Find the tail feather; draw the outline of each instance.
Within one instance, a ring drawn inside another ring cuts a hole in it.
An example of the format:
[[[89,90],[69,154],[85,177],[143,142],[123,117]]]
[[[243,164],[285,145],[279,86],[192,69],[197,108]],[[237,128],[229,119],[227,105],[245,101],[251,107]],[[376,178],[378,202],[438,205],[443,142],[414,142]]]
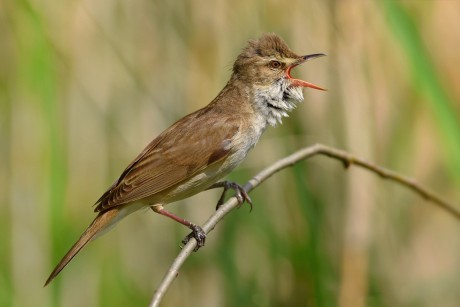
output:
[[[43,286],[47,286],[65,267],[78,253],[86,244],[97,236],[104,232],[117,221],[118,221],[117,217],[121,211],[117,209],[111,209],[113,210],[106,211],[99,214],[81,236],[79,239],[66,254],[58,264],[52,272]]]

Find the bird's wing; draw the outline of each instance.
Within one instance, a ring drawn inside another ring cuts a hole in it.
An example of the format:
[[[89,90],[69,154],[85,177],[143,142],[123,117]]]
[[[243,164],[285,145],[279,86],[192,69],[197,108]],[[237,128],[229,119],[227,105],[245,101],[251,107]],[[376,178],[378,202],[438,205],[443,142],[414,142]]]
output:
[[[228,117],[224,120],[217,114],[202,109],[183,118],[166,130],[149,144],[133,161],[124,171],[119,178],[101,197],[96,203],[95,211],[99,212],[116,206],[142,199],[163,191],[189,178],[210,166],[224,160],[232,150],[231,141],[240,128],[240,120],[236,117]]]

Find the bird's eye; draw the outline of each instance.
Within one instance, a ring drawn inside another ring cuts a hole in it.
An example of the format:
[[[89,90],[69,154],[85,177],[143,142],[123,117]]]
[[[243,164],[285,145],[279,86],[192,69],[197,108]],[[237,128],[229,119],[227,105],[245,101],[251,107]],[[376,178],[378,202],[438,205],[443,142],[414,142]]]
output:
[[[273,60],[272,62],[271,60],[269,64],[271,68],[276,69],[280,68],[281,67],[281,63],[279,61]]]

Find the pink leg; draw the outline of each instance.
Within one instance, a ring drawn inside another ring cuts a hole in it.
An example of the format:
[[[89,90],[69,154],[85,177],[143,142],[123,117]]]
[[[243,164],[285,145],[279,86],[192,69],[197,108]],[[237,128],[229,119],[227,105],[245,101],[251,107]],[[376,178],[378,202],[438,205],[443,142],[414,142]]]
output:
[[[155,212],[165,216],[172,219],[180,224],[184,225],[193,231],[182,240],[182,244],[185,246],[192,237],[196,239],[197,245],[194,251],[196,251],[205,244],[206,234],[201,227],[186,220],[168,211],[164,210],[163,206],[156,205],[158,206],[152,206],[151,209]]]

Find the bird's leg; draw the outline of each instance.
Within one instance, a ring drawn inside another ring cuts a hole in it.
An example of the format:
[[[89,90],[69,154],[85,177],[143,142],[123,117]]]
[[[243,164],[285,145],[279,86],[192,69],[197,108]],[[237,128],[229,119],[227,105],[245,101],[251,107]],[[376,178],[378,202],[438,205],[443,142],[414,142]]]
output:
[[[197,246],[195,247],[194,251],[196,251],[205,244],[206,234],[201,227],[186,220],[168,211],[164,210],[163,206],[157,205],[150,208],[155,212],[170,218],[183,225],[184,225],[193,231],[182,240],[182,245],[186,245],[191,238],[195,238],[197,242]]]
[[[216,208],[217,211],[224,202],[227,190],[232,189],[235,191],[236,195],[235,195],[237,199],[239,204],[238,208],[246,201],[250,206],[250,211],[252,211],[253,205],[251,198],[249,196],[242,186],[236,183],[236,182],[224,181],[222,181],[215,183],[208,188],[207,189],[207,190],[217,188],[223,188],[223,192],[217,203]]]

